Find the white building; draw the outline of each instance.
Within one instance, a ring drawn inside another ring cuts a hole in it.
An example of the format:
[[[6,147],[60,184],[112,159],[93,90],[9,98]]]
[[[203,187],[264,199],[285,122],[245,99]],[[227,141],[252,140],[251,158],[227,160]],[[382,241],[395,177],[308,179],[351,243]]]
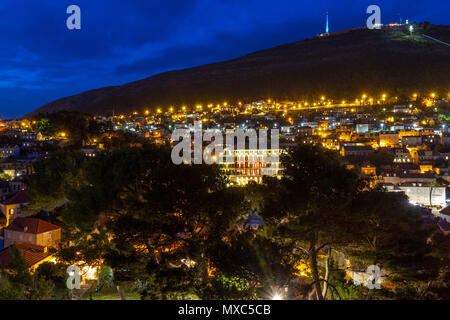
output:
[[[356,133],[361,134],[361,133],[365,133],[369,132],[369,124],[356,124]]]
[[[233,150],[225,148],[223,152],[218,155],[218,163],[221,167],[225,175],[229,177],[232,182],[240,185],[244,185],[252,181],[259,183],[261,182],[264,175],[275,176],[280,176],[282,169],[280,159],[281,149],[239,149]],[[278,155],[278,159],[274,161],[269,157],[273,155]]]
[[[446,187],[430,187],[425,184],[418,182],[402,183],[394,188],[405,192],[409,199],[411,203],[421,205],[427,205],[445,207],[446,205]]]

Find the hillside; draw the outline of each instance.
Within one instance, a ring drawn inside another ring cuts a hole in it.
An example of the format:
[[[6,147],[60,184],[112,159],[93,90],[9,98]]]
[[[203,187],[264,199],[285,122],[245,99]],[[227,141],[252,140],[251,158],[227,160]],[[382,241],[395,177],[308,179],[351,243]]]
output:
[[[371,94],[386,92],[397,95],[408,94],[416,90],[422,92],[436,91],[447,92],[450,87],[450,47],[422,37],[422,33],[450,43],[450,26],[438,26],[426,24],[415,25],[415,36],[411,38],[406,26],[394,27],[386,27],[380,30],[369,30],[365,28],[350,29],[324,36],[311,38],[252,53],[236,59],[187,69],[161,73],[148,78],[120,86],[101,88],[58,100],[45,105],[30,114],[70,110],[101,114],[111,114],[112,108],[117,113],[143,110],[156,107],[172,105],[176,106],[239,101],[251,101],[268,98],[285,99],[310,98],[324,95],[340,98],[356,97],[365,92]]]

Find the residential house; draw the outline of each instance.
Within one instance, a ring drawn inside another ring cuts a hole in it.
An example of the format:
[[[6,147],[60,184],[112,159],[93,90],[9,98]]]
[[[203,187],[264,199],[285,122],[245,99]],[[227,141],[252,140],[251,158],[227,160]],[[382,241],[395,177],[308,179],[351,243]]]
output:
[[[436,153],[434,151],[430,150],[418,150],[417,153],[417,158],[418,162],[426,162],[435,160],[437,157]]]
[[[349,145],[345,144],[341,147],[341,151],[342,156],[347,157],[367,157],[374,152],[373,148],[371,146],[361,145]]]
[[[54,247],[61,241],[61,228],[58,226],[47,222],[41,219],[24,217],[18,217],[11,222],[4,230],[4,248],[8,247],[15,243],[25,242],[34,245],[46,247]]]
[[[81,148],[81,150],[86,156],[91,157],[95,157],[99,151],[99,148],[97,146],[93,145],[89,145]]]
[[[442,143],[446,146],[450,146],[450,133],[448,132],[444,133],[442,135]]]
[[[376,176],[376,167],[374,165],[368,164],[366,164],[361,167],[361,173],[366,176]]]
[[[404,148],[392,148],[391,151],[394,155],[394,159],[393,162],[396,163],[409,163],[413,160],[412,159],[411,155],[408,149]]]
[[[31,198],[25,190],[21,190],[16,192],[11,196],[4,200],[0,202],[0,206],[1,212],[5,219],[4,226],[8,226],[12,220],[13,220],[17,217],[21,216],[22,214],[21,210],[23,206],[28,204]]]
[[[20,156],[20,147],[17,145],[11,146],[13,145],[8,145],[0,147],[0,158],[9,158],[11,157],[16,158]]]
[[[433,146],[441,144],[441,139],[439,135],[433,134],[422,135],[422,143],[426,145]]]
[[[394,171],[395,172],[386,171],[380,174],[381,178],[384,183],[391,183],[395,185],[397,184],[404,183],[412,182],[417,183],[428,184],[436,181],[436,176],[432,173],[416,174],[418,173],[409,173]]]
[[[405,174],[409,173],[416,174],[421,173],[420,165],[415,163],[396,163],[393,168],[395,172],[402,172]]]
[[[298,135],[303,136],[312,136],[313,134],[313,128],[312,128],[308,126],[300,126],[302,127],[298,127],[296,130],[298,134]]]
[[[40,264],[53,260],[53,253],[46,247],[35,245],[29,243],[19,242],[0,251],[0,268],[5,269],[13,269],[15,261],[13,251],[15,247],[23,258],[24,258],[30,271],[34,272]]]
[[[379,133],[378,142],[379,146],[382,147],[390,147],[399,145],[399,142],[400,140],[398,132],[386,131]]]
[[[402,146],[419,146],[423,144],[422,136],[403,136],[401,142],[402,142]]]

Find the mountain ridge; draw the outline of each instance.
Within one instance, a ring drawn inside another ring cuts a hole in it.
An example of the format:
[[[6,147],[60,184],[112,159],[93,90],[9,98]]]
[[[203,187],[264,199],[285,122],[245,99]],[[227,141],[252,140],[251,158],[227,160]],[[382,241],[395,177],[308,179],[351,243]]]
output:
[[[257,51],[234,59],[183,69],[164,72],[150,77],[118,86],[112,86],[91,90],[46,104],[26,116],[30,117],[39,113],[53,112],[65,110],[101,114],[122,113],[152,109],[160,107],[203,104],[241,101],[245,102],[268,98],[281,99],[311,99],[320,95],[331,96],[338,99],[358,96],[364,92],[377,95],[383,92],[399,95],[414,91],[438,91],[447,90],[450,86],[450,48],[426,38],[422,34],[429,35],[446,42],[450,42],[450,26],[438,26],[425,23],[416,25],[413,37],[409,35],[408,25],[385,27],[379,30],[371,30],[364,28],[353,28]]]

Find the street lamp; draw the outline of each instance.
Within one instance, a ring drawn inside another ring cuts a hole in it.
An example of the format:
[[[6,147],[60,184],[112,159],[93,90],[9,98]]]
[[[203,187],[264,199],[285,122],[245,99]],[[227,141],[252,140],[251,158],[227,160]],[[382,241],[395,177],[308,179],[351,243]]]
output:
[[[414,29],[413,25],[411,25],[409,26],[410,36],[412,36],[412,31],[413,33]]]

